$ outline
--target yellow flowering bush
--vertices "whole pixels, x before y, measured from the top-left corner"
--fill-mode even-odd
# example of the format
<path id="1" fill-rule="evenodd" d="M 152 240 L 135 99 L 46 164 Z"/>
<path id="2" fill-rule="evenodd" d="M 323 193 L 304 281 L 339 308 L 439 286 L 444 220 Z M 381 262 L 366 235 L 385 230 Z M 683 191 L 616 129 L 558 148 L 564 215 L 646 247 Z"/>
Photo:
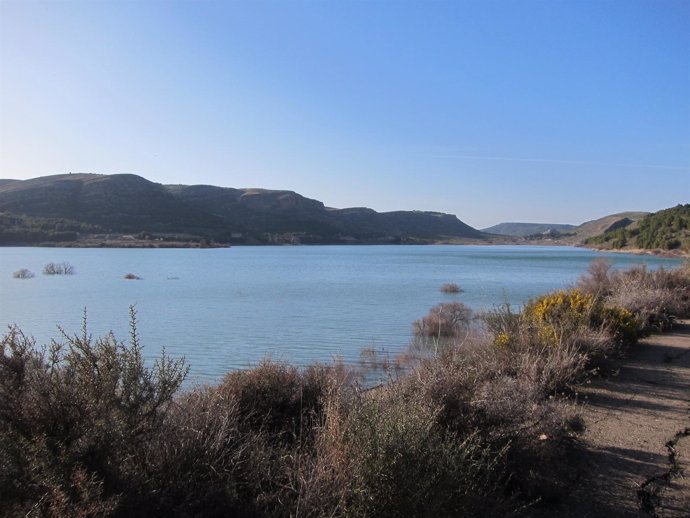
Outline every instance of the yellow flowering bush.
<path id="1" fill-rule="evenodd" d="M 595 310 L 595 300 L 594 296 L 584 293 L 579 290 L 575 289 L 567 291 L 561 290 L 538 298 L 527 303 L 523 312 L 524 317 L 541 343 L 554 346 L 560 344 L 563 333 L 571 331 L 578 327 L 588 327 Z"/>
<path id="2" fill-rule="evenodd" d="M 493 326 L 494 336 L 494 345 L 500 348 L 509 349 L 513 347 L 520 333 L 535 345 L 557 346 L 580 330 L 604 330 L 611 334 L 617 345 L 633 345 L 642 335 L 642 320 L 629 310 L 618 306 L 606 305 L 592 294 L 576 289 L 562 290 L 539 297 L 528 302 L 517 319 L 518 327 Z"/>
<path id="3" fill-rule="evenodd" d="M 573 321 L 579 323 L 587 323 L 594 307 L 595 300 L 593 295 L 583 293 L 577 289 L 567 291 L 560 291 L 550 294 L 545 295 L 527 304 L 525 308 L 525 312 L 532 320 L 540 322 L 553 323 L 560 322 L 564 320 Z"/>
<path id="4" fill-rule="evenodd" d="M 495 337 L 493 343 L 497 347 L 503 349 L 509 349 L 511 345 L 512 340 L 509 334 L 505 332 L 499 332 Z"/>
<path id="5" fill-rule="evenodd" d="M 633 345 L 640 337 L 649 334 L 642 331 L 643 325 L 641 319 L 625 308 L 614 306 L 616 307 L 603 307 L 597 314 L 597 323 L 610 330 L 619 345 Z"/>

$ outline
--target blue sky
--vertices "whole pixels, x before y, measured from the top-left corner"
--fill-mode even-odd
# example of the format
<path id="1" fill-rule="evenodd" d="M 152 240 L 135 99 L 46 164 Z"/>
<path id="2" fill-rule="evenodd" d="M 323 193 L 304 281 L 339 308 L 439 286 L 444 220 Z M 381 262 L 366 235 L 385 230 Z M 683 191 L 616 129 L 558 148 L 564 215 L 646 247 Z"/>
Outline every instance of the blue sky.
<path id="1" fill-rule="evenodd" d="M 479 229 L 503 221 L 578 223 L 623 210 L 657 210 L 690 201 L 690 1 L 677 1 L 311 1 L 137 1 L 49 2 L 0 0 L 0 178 L 27 178 L 65 172 L 136 173 L 157 182 L 290 189 L 335 207 L 368 206 L 378 210 L 420 209 L 450 212 Z"/>

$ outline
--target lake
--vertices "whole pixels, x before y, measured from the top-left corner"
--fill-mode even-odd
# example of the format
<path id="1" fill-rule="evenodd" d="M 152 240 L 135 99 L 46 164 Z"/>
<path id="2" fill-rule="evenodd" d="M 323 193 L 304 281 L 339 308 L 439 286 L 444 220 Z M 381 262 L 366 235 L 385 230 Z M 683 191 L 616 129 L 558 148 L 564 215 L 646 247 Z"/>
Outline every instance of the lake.
<path id="1" fill-rule="evenodd" d="M 606 256 L 619 268 L 644 263 L 651 268 L 676 266 L 680 260 L 622 254 L 604 254 L 573 247 L 501 246 L 286 246 L 282 247 L 236 247 L 224 249 L 122 249 L 0 248 L 0 324 L 17 326 L 42 344 L 60 336 L 57 325 L 71 334 L 79 332 L 85 308 L 90 332 L 96 337 L 112 330 L 119 339 L 128 339 L 128 306 L 135 305 L 138 316 L 138 329 L 147 359 L 157 356 L 163 347 L 173 357 L 185 356 L 191 367 L 190 382 L 216 382 L 227 370 L 248 367 L 268 356 L 300 365 L 340 358 L 347 362 L 357 362 L 361 349 L 369 347 L 395 352 L 405 349 L 411 339 L 411 323 L 441 301 L 460 301 L 478 310 L 506 302 L 517 305 L 531 297 L 572 284 L 596 257 Z M 77 272 L 71 276 L 49 276 L 40 274 L 45 263 L 69 261 Z M 458 283 L 465 292 L 451 295 L 438 290 L 446 282 Z M 12 279 L 12 272 L 26 267 L 37 275 L 33 279 Z M 124 280 L 127 272 L 139 276 L 142 280 Z"/>

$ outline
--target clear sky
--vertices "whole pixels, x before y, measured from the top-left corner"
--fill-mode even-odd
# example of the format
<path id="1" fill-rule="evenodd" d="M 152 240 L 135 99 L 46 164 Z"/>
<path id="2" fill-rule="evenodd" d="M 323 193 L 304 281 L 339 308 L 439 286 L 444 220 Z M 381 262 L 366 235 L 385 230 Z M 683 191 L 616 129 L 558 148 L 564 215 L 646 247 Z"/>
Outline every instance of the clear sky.
<path id="1" fill-rule="evenodd" d="M 690 201 L 690 1 L 581 0 L 336 1 L 28 1 L 0 0 L 0 178 L 28 178 L 66 172 L 135 173 L 157 182 L 290 189 L 335 207 L 368 206 L 378 210 L 420 209 L 449 212 L 478 229 L 504 221 L 578 223 L 623 210 L 657 210 Z"/>

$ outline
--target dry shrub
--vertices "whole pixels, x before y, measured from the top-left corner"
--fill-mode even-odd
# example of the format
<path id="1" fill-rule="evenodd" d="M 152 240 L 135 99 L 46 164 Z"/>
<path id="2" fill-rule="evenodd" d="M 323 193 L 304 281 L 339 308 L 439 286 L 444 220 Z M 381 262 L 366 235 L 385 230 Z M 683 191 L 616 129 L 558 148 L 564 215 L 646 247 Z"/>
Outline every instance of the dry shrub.
<path id="1" fill-rule="evenodd" d="M 649 270 L 645 265 L 633 267 L 624 271 L 612 271 L 609 264 L 602 261 L 595 261 L 590 267 L 588 273 L 578 281 L 578 286 L 585 291 L 594 295 L 607 307 L 622 308 L 630 312 L 640 320 L 642 332 L 668 329 L 676 318 L 690 317 L 690 268 L 687 264 L 680 268 L 671 270 L 660 268 L 654 271 Z"/>
<path id="2" fill-rule="evenodd" d="M 472 344 L 465 344 L 423 364 L 405 379 L 408 394 L 418 394 L 439 409 L 437 419 L 440 426 L 457 437 L 467 437 L 475 431 L 479 432 L 485 447 L 494 452 L 504 452 L 503 462 L 493 470 L 511 474 L 510 487 L 514 493 L 529 500 L 541 498 L 556 498 L 563 496 L 574 473 L 563 468 L 563 460 L 572 450 L 571 431 L 567 425 L 572 410 L 557 397 L 547 397 L 554 373 L 563 365 L 553 359 L 550 363 L 535 355 L 531 357 L 499 349 L 486 340 Z"/>
<path id="3" fill-rule="evenodd" d="M 515 312 L 506 304 L 480 315 L 494 346 L 505 354 L 514 356 L 514 362 L 528 366 L 532 372 L 531 376 L 539 383 L 544 394 L 550 394 L 569 389 L 573 384 L 581 381 L 590 371 L 607 363 L 609 357 L 616 354 L 623 343 L 622 338 L 624 331 L 632 333 L 626 338 L 637 339 L 637 321 L 625 320 L 625 316 L 601 307 L 593 298 L 583 297 L 577 292 L 559 292 L 530 301 L 522 311 Z M 631 330 L 623 325 L 632 325 Z"/>
<path id="4" fill-rule="evenodd" d="M 611 282 L 610 277 L 612 264 L 609 260 L 602 258 L 598 258 L 591 262 L 586 273 L 579 278 L 576 285 L 582 292 L 590 294 L 596 297 L 605 297 L 610 294 L 611 288 Z"/>
<path id="5" fill-rule="evenodd" d="M 451 303 L 441 303 L 431 309 L 427 315 L 420 320 L 416 320 L 413 324 L 413 331 L 416 336 L 423 336 L 443 338 L 456 337 L 460 335 L 463 331 L 467 331 L 472 317 L 472 312 L 465 304 L 458 302 Z"/>
<path id="6" fill-rule="evenodd" d="M 247 422 L 253 430 L 267 432 L 272 437 L 289 443 L 307 437 L 314 424 L 322 419 L 324 399 L 334 386 L 345 386 L 353 374 L 343 365 L 336 363 L 330 366 L 316 364 L 301 370 L 293 366 L 264 359 L 257 367 L 244 371 L 229 372 L 217 389 L 228 398 L 234 398 L 242 415 L 247 416 Z"/>
<path id="7" fill-rule="evenodd" d="M 166 415 L 165 425 L 147 446 L 146 452 L 147 472 L 144 491 L 141 499 L 131 501 L 131 513 L 141 516 L 161 515 L 198 516 L 251 515 L 254 511 L 254 497 L 247 481 L 257 475 L 264 467 L 260 454 L 263 448 L 261 435 L 247 432 L 236 401 L 213 389 L 198 388 L 180 396 Z"/>

